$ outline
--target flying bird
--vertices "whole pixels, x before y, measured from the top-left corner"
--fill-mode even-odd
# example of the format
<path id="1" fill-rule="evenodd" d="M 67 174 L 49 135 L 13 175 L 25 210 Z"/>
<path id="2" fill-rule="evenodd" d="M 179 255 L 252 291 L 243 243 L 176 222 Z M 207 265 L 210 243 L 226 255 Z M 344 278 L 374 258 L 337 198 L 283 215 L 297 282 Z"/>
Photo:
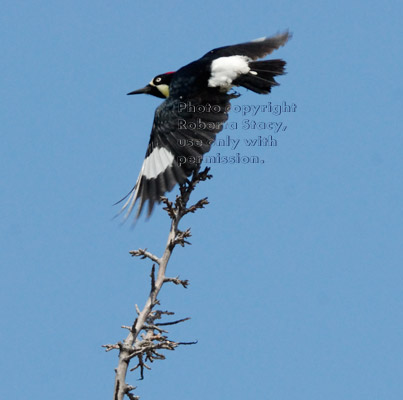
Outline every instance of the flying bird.
<path id="1" fill-rule="evenodd" d="M 279 85 L 273 77 L 284 74 L 285 61 L 278 59 L 255 61 L 266 56 L 285 44 L 291 36 L 288 31 L 271 37 L 265 37 L 244 43 L 217 48 L 210 51 L 200 58 L 174 72 L 170 72 L 158 75 L 144 88 L 130 92 L 128 95 L 147 94 L 166 100 L 156 109 L 147 151 L 136 184 L 126 197 L 120 200 L 125 202 L 121 210 L 128 217 L 139 200 L 136 219 L 139 217 L 148 200 L 148 217 L 151 213 L 155 203 L 160 203 L 161 196 L 173 189 L 176 184 L 183 184 L 202 161 L 203 155 L 209 151 L 217 135 L 223 128 L 223 124 L 227 121 L 230 108 L 230 100 L 240 95 L 229 92 L 231 88 L 241 86 L 259 94 L 268 94 L 273 86 Z"/>

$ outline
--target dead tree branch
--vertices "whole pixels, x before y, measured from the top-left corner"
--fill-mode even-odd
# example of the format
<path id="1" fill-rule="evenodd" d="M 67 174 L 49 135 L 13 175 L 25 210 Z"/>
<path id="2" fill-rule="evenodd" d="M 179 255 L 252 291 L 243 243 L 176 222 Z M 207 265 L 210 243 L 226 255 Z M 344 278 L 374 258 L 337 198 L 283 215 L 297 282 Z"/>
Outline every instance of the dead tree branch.
<path id="1" fill-rule="evenodd" d="M 119 361 L 116 369 L 114 393 L 113 400 L 123 400 L 125 395 L 131 400 L 140 399 L 131 392 L 136 388 L 127 384 L 125 380 L 131 359 L 137 358 L 137 365 L 129 370 L 132 371 L 139 368 L 141 380 L 144 376 L 144 369 L 150 369 L 146 362 L 151 363 L 155 360 L 162 360 L 166 357 L 158 351 L 163 350 L 173 350 L 181 345 L 195 344 L 197 342 L 177 342 L 168 339 L 167 332 L 160 327 L 182 323 L 190 318 L 185 318 L 170 322 L 155 322 L 165 315 L 174 315 L 168 311 L 154 310 L 155 306 L 159 304 L 157 297 L 164 283 L 172 282 L 177 285 L 182 285 L 185 289 L 190 283 L 186 280 L 180 280 L 179 277 L 171 278 L 165 276 L 167 265 L 176 245 L 184 246 L 191 243 L 187 240 L 191 235 L 190 229 L 183 231 L 179 230 L 178 225 L 184 215 L 194 212 L 208 204 L 207 198 L 203 198 L 188 208 L 187 204 L 191 194 L 199 182 L 210 179 L 209 168 L 205 168 L 201 173 L 198 169 L 193 173 L 192 178 L 180 187 L 180 195 L 176 197 L 175 203 L 164 197 L 160 200 L 165 204 L 164 209 L 172 221 L 164 253 L 160 258 L 144 249 L 140 249 L 130 252 L 131 256 L 151 260 L 154 264 L 151 271 L 151 291 L 142 311 L 136 306 L 137 317 L 131 327 L 127 326 L 121 327 L 129 330 L 129 334 L 124 341 L 113 344 L 104 345 L 106 351 L 119 349 Z M 158 267 L 155 272 L 155 263 Z"/>

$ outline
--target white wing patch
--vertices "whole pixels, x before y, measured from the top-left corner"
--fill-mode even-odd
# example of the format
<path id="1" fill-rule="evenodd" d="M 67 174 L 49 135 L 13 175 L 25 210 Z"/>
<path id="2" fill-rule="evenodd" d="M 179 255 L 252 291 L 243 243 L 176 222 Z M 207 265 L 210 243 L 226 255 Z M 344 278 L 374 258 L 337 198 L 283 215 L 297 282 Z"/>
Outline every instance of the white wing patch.
<path id="1" fill-rule="evenodd" d="M 141 175 L 145 176 L 147 179 L 151 179 L 156 178 L 159 174 L 163 172 L 172 164 L 174 159 L 174 155 L 168 150 L 162 147 L 161 148 L 156 147 L 153 150 L 144 161 L 141 172 Z"/>
<path id="2" fill-rule="evenodd" d="M 130 194 L 127 200 L 123 206 L 120 212 L 122 212 L 127 208 L 124 219 L 127 219 L 133 209 L 136 202 L 139 197 L 140 187 L 140 182 L 143 175 L 147 179 L 151 179 L 156 178 L 159 174 L 164 172 L 167 168 L 173 164 L 174 159 L 174 155 L 168 150 L 164 148 L 160 148 L 156 147 L 146 158 L 143 163 L 142 167 L 134 188 Z"/>
<path id="3" fill-rule="evenodd" d="M 234 56 L 222 57 L 216 59 L 212 62 L 211 69 L 211 76 L 208 82 L 208 87 L 219 87 L 226 90 L 230 89 L 234 80 L 242 74 L 247 74 L 250 70 L 248 63 L 250 60 L 247 56 L 235 55 Z"/>

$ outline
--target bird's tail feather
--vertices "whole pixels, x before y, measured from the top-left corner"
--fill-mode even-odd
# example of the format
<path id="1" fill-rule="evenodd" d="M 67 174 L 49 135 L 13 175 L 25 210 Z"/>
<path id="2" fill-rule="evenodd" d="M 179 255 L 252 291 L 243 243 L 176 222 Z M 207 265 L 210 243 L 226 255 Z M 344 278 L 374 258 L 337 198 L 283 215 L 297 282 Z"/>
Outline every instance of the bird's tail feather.
<path id="1" fill-rule="evenodd" d="M 259 94 L 265 94 L 270 93 L 272 87 L 280 85 L 273 79 L 276 76 L 285 74 L 285 68 L 286 62 L 280 59 L 273 59 L 275 60 L 253 61 L 249 63 L 250 71 L 246 74 L 239 76 L 234 82 L 235 85 L 244 87 Z"/>

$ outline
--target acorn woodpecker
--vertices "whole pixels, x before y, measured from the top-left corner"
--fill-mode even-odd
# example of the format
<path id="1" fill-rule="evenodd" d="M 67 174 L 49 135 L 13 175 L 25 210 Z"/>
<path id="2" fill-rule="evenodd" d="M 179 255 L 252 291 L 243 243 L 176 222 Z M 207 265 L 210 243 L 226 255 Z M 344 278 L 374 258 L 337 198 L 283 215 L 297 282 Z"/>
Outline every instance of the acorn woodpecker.
<path id="1" fill-rule="evenodd" d="M 284 74 L 285 61 L 278 59 L 257 61 L 285 44 L 291 36 L 288 32 L 271 37 L 265 37 L 244 43 L 213 49 L 197 60 L 181 68 L 175 72 L 170 72 L 156 76 L 148 85 L 141 89 L 130 92 L 128 95 L 146 93 L 166 100 L 156 110 L 149 143 L 144 161 L 134 188 L 121 201 L 126 200 L 121 210 L 127 219 L 138 199 L 139 203 L 136 218 L 138 218 L 147 200 L 148 202 L 148 217 L 151 213 L 154 205 L 167 192 L 171 191 L 176 184 L 183 184 L 202 161 L 203 155 L 208 152 L 217 135 L 227 120 L 230 107 L 230 100 L 240 95 L 235 93 L 228 93 L 233 86 L 241 86 L 259 94 L 268 94 L 273 86 L 279 85 L 273 77 Z"/>

